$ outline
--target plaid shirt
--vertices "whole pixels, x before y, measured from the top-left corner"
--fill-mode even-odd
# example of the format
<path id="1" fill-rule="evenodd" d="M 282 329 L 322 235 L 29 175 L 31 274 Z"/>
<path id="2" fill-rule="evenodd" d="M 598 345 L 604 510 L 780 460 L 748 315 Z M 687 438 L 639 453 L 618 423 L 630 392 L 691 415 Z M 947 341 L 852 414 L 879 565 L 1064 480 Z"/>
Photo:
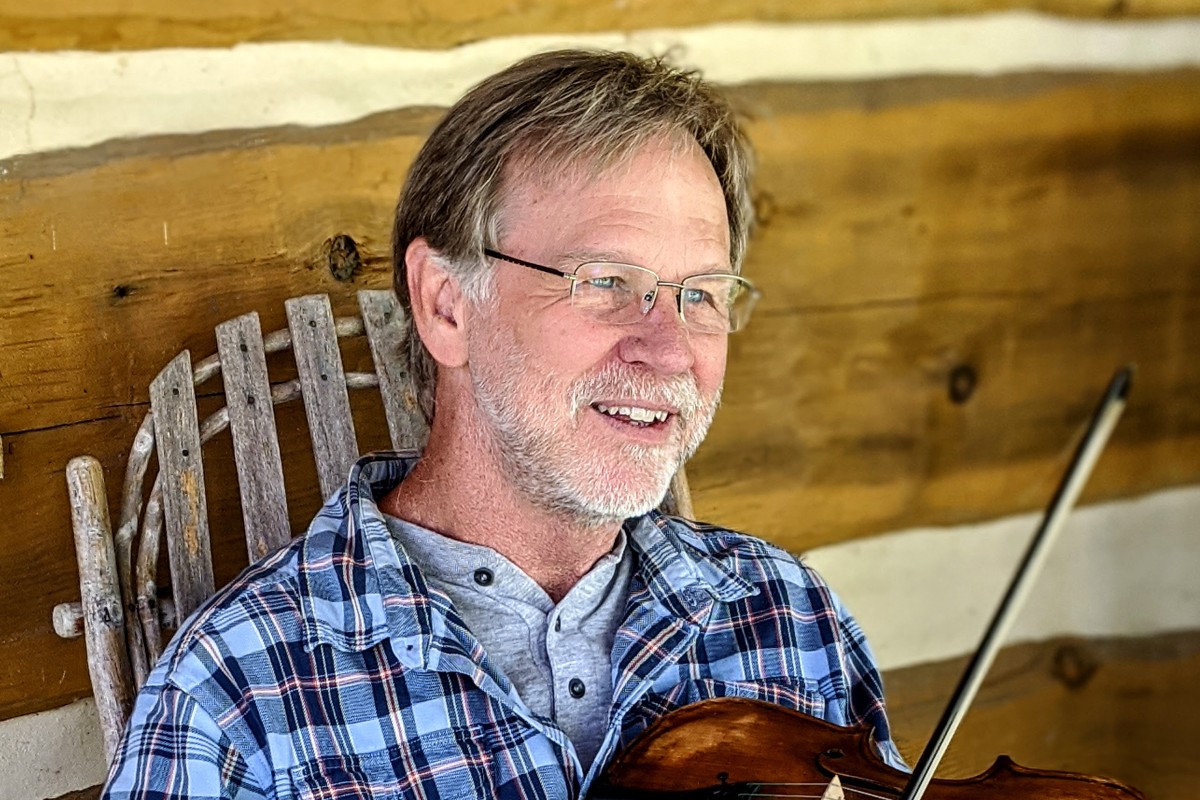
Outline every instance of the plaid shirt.
<path id="1" fill-rule="evenodd" d="M 304 537 L 249 569 L 196 612 L 177 633 L 139 695 L 107 785 L 104 798 L 285 798 L 289 800 L 362 800 L 366 798 L 575 798 L 582 795 L 618 751 L 664 713 L 686 704 L 725 695 L 763 699 L 842 725 L 864 722 L 874 726 L 883 757 L 904 766 L 889 737 L 879 676 L 859 628 L 820 579 L 791 554 L 741 534 L 653 513 L 625 523 L 638 560 L 623 623 L 616 633 L 612 654 L 613 694 L 606 735 L 590 772 L 585 776 L 571 743 L 552 720 L 532 714 L 460 619 L 448 598 L 428 585 L 419 568 L 395 547 L 376 503 L 406 474 L 416 460 L 378 454 L 358 461 L 345 488 L 328 501 Z"/>

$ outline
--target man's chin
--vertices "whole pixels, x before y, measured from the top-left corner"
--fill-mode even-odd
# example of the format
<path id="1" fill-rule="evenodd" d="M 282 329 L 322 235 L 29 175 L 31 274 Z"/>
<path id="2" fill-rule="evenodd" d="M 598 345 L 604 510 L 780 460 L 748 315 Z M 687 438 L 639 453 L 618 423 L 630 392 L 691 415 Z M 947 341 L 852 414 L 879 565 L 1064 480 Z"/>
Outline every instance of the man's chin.
<path id="1" fill-rule="evenodd" d="M 650 512 L 657 506 L 657 502 L 648 504 L 626 504 L 583 502 L 576 505 L 571 515 L 578 524 L 590 528 L 604 528 L 618 525 L 628 519 L 638 517 Z"/>
<path id="2" fill-rule="evenodd" d="M 631 476 L 624 476 L 618 481 L 595 480 L 580 488 L 576 494 L 580 510 L 598 519 L 621 520 L 645 514 L 657 507 L 666 494 L 675 471 L 664 467 L 649 475 L 643 473 L 640 480 Z"/>

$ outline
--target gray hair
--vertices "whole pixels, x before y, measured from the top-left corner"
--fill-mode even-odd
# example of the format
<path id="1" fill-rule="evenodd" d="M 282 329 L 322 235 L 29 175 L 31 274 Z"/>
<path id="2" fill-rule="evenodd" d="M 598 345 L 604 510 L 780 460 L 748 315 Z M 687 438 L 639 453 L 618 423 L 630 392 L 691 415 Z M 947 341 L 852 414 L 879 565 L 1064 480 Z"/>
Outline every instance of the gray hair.
<path id="1" fill-rule="evenodd" d="M 669 65 L 661 58 L 646 58 L 623 52 L 564 50 L 531 56 L 479 83 L 449 110 L 417 154 L 397 205 L 392 238 L 395 293 L 406 314 L 408 359 L 420 408 L 427 421 L 433 420 L 436 364 L 415 331 L 407 282 L 406 249 L 415 238 L 424 237 L 469 299 L 478 302 L 488 297 L 492 280 L 482 249 L 496 245 L 505 191 L 504 179 L 518 163 L 538 165 L 546 176 L 559 173 L 562 168 L 584 164 L 603 169 L 635 154 L 642 146 L 655 139 L 694 140 L 711 163 L 724 195 L 730 230 L 730 258 L 733 269 L 740 270 L 753 220 L 749 186 L 753 163 L 749 142 L 727 100 L 695 73 Z"/>

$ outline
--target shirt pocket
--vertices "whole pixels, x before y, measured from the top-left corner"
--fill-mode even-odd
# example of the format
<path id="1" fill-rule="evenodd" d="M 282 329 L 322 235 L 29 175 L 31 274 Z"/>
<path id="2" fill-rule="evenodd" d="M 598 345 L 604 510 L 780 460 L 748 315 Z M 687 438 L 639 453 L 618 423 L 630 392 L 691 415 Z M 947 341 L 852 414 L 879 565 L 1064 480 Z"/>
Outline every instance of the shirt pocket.
<path id="1" fill-rule="evenodd" d="M 476 727 L 467 729 L 438 731 L 380 751 L 321 757 L 292 768 L 289 772 L 294 797 L 298 800 L 401 800 L 412 797 L 483 797 L 492 795 L 493 754 L 485 744 L 489 737 Z"/>

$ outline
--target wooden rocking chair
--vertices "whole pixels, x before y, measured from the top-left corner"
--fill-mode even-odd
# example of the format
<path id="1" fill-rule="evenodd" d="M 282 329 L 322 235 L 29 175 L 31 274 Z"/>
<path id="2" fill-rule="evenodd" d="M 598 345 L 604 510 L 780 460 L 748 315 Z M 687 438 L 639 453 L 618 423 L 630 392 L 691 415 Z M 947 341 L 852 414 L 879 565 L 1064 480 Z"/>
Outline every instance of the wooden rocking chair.
<path id="1" fill-rule="evenodd" d="M 302 398 L 323 498 L 339 489 L 358 455 L 348 389 L 380 388 L 391 444 L 397 450 L 420 450 L 428 433 L 404 359 L 405 319 L 390 290 L 359 291 L 360 316 L 334 319 L 327 296 L 314 295 L 286 300 L 288 328 L 263 335 L 257 313 L 252 312 L 220 324 L 216 330 L 218 353 L 193 364 L 185 349 L 150 384 L 150 409 L 137 432 L 127 462 L 120 514 L 114 536 L 109 516 L 102 468 L 97 460 L 87 455 L 72 459 L 66 469 L 80 579 L 81 602 L 61 604 L 53 612 L 55 631 L 64 638 L 85 637 L 90 675 L 103 733 L 107 760 L 111 763 L 137 692 L 162 652 L 163 628 L 173 628 L 215 591 L 201 446 L 228 427 L 231 434 L 249 557 L 252 563 L 291 539 L 274 406 Z M 344 372 L 338 338 L 364 337 L 368 340 L 375 372 Z M 226 405 L 203 420 L 198 419 L 195 389 L 221 374 Z M 292 349 L 298 378 L 272 386 L 268 379 L 266 354 Z M 693 516 L 686 478 L 681 468 L 661 506 L 669 512 Z M 159 601 L 157 579 L 161 540 L 165 529 L 172 600 Z M 148 465 L 156 449 L 160 469 L 144 502 Z"/>

